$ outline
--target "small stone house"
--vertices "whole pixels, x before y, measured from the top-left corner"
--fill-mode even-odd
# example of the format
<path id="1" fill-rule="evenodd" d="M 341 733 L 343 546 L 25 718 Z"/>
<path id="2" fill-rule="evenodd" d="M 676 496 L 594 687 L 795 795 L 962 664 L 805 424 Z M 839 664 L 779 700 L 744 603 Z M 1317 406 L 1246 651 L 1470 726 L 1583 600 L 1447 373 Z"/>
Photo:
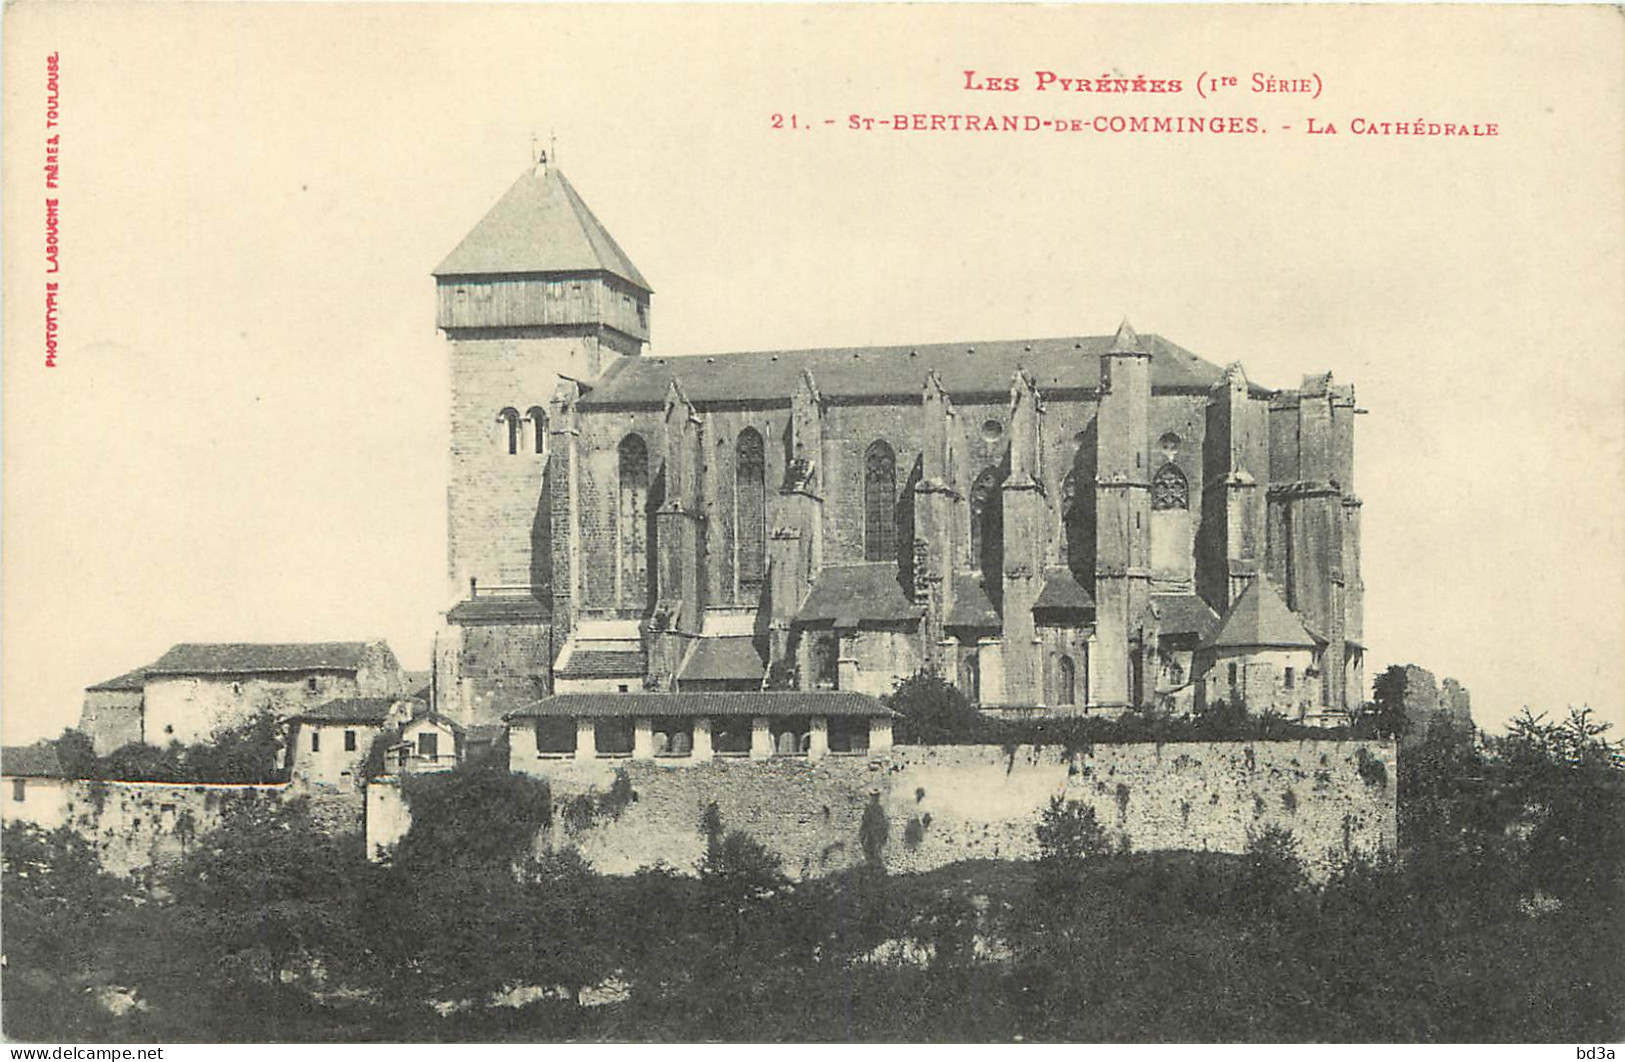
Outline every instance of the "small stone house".
<path id="1" fill-rule="evenodd" d="M 291 779 L 294 784 L 307 787 L 335 787 L 348 790 L 359 785 L 363 774 L 362 768 L 375 740 L 388 729 L 409 720 L 416 702 L 405 698 L 372 697 L 336 699 L 302 713 L 293 719 L 294 728 L 289 737 Z"/>
<path id="2" fill-rule="evenodd" d="M 379 640 L 367 642 L 177 644 L 144 671 L 143 704 L 143 740 L 152 744 L 202 741 L 221 726 L 239 724 L 266 707 L 286 720 L 339 698 L 393 698 L 404 691 L 403 671 L 387 643 Z"/>
<path id="3" fill-rule="evenodd" d="M 463 728 L 458 724 L 434 712 L 421 710 L 401 727 L 399 740 L 391 745 L 388 755 L 390 769 L 402 773 L 421 773 L 453 769 L 460 762 L 462 751 Z"/>
<path id="4" fill-rule="evenodd" d="M 42 742 L 31 746 L 13 746 L 0 749 L 0 785 L 5 789 L 0 795 L 0 823 L 27 822 L 45 829 L 53 829 L 67 823 L 69 817 L 68 804 L 72 782 L 65 777 L 55 749 L 51 744 Z"/>

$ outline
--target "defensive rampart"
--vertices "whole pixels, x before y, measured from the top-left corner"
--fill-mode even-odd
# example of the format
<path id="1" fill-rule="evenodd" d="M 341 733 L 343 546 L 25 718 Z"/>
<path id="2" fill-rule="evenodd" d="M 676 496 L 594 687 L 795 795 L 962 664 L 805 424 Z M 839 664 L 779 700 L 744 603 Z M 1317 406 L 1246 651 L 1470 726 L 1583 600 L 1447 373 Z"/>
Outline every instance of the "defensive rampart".
<path id="1" fill-rule="evenodd" d="M 830 756 L 814 764 L 798 757 L 758 761 L 722 759 L 679 767 L 632 760 L 561 761 L 549 774 L 555 808 L 553 824 L 543 844 L 575 846 L 601 872 L 623 873 L 660 863 L 691 872 L 706 849 L 700 823 L 707 805 L 716 803 L 725 829 L 743 831 L 779 855 L 791 875 L 815 877 L 862 861 L 860 828 L 868 804 L 877 802 L 887 824 L 886 865 L 894 871 L 922 871 L 970 858 L 1031 859 L 1038 855 L 1035 828 L 1052 796 L 1088 804 L 1114 840 L 1135 850 L 1243 851 L 1250 837 L 1272 825 L 1291 830 L 1312 873 L 1320 874 L 1352 854 L 1396 849 L 1396 753 L 1392 742 L 1303 742 L 1108 744 L 1077 752 L 1028 746 L 897 746 L 886 757 Z M 394 785 L 374 785 L 368 793 L 369 852 L 392 844 L 409 827 L 410 815 Z"/>

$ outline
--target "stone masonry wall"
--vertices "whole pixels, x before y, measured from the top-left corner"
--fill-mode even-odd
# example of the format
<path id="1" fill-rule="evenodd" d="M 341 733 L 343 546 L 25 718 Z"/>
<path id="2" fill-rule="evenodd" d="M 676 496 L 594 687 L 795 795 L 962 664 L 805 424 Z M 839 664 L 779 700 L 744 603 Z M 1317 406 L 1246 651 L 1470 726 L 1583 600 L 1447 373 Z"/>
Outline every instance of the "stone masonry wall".
<path id="1" fill-rule="evenodd" d="M 867 804 L 877 798 L 890 826 L 885 861 L 893 871 L 923 871 L 965 859 L 1034 859 L 1038 853 L 1034 829 L 1053 795 L 1089 804 L 1115 841 L 1139 850 L 1243 851 L 1250 837 L 1271 824 L 1292 830 L 1310 872 L 1321 876 L 1348 854 L 1396 850 L 1396 749 L 1383 742 L 1115 744 L 1072 755 L 1058 748 L 974 746 L 895 746 L 890 757 L 830 756 L 815 764 L 798 759 L 717 761 L 684 767 L 629 760 L 560 761 L 548 771 L 556 810 L 551 835 L 540 842 L 574 846 L 600 871 L 619 874 L 660 863 L 691 872 L 705 851 L 700 819 L 708 803 L 716 802 L 725 829 L 745 832 L 779 855 L 791 876 L 812 877 L 855 865 L 864 859 L 858 832 Z M 370 852 L 404 834 L 409 817 L 394 790 L 374 785 L 368 796 Z M 629 782 L 633 798 L 622 806 L 606 797 L 618 774 Z"/>
<path id="2" fill-rule="evenodd" d="M 316 793 L 286 785 L 177 784 L 146 782 L 100 782 L 52 779 L 39 781 L 39 788 L 50 790 L 45 799 L 24 805 L 4 804 L 4 823 L 28 822 L 47 830 L 65 825 L 94 846 L 105 870 L 124 876 L 151 867 L 161 867 L 182 858 L 197 840 L 220 825 L 228 809 L 241 802 L 276 801 L 301 796 L 308 797 L 316 828 L 332 833 L 359 832 L 363 826 L 361 794 Z"/>

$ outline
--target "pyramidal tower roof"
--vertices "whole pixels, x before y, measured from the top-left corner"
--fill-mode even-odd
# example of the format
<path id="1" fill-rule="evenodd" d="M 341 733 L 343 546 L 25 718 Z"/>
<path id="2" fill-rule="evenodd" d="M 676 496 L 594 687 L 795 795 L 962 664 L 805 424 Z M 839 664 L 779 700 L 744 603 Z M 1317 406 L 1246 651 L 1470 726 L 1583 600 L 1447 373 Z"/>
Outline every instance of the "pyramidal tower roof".
<path id="1" fill-rule="evenodd" d="M 1253 580 L 1231 605 L 1220 621 L 1218 629 L 1207 645 L 1212 648 L 1314 648 L 1317 643 L 1297 617 L 1289 610 L 1267 578 L 1261 575 Z"/>
<path id="2" fill-rule="evenodd" d="M 1111 346 L 1107 352 L 1109 354 L 1148 354 L 1146 347 L 1125 317 L 1115 335 Z"/>
<path id="3" fill-rule="evenodd" d="M 532 274 L 544 273 L 571 274 L 607 272 L 649 293 L 653 289 L 556 166 L 539 165 L 528 168 L 434 271 L 436 277 L 509 273 Z"/>

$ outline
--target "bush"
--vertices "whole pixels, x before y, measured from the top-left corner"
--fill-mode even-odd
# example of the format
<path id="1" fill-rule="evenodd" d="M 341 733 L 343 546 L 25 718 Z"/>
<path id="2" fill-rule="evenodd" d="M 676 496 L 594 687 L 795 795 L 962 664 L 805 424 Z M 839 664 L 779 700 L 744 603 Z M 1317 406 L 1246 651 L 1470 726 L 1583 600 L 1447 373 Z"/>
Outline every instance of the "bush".
<path id="1" fill-rule="evenodd" d="M 952 742 L 970 737 L 985 736 L 990 732 L 989 721 L 971 704 L 960 690 L 934 671 L 926 669 L 898 681 L 889 695 L 882 699 L 886 705 L 902 717 L 898 722 L 898 740 L 903 743 L 927 744 Z"/>
<path id="2" fill-rule="evenodd" d="M 1056 864 L 1071 864 L 1111 853 L 1111 846 L 1105 828 L 1099 824 L 1093 807 L 1055 795 L 1043 813 L 1036 832 L 1041 862 Z"/>
<path id="3" fill-rule="evenodd" d="M 551 823 L 552 805 L 549 787 L 544 781 L 523 775 L 478 769 L 459 768 L 451 771 L 405 777 L 402 794 L 412 812 L 412 824 L 393 857 L 398 864 L 429 866 L 452 862 L 513 866 L 525 863 L 539 834 Z"/>

